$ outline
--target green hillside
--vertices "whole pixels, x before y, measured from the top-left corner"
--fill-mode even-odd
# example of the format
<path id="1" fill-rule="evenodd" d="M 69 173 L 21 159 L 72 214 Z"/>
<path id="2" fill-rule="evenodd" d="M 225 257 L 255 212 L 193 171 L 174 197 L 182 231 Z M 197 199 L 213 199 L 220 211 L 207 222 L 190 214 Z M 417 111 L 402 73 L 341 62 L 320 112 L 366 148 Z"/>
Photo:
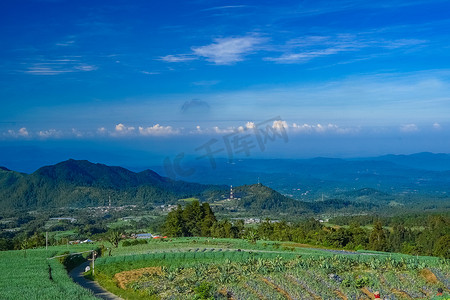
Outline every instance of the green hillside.
<path id="1" fill-rule="evenodd" d="M 69 160 L 50 166 L 42 167 L 30 175 L 16 172 L 4 168 L 0 169 L 0 208 L 5 210 L 24 209 L 30 210 L 39 208 L 100 206 L 108 204 L 110 197 L 114 202 L 114 206 L 133 204 L 144 206 L 159 204 L 172 203 L 181 197 L 187 197 L 200 194 L 209 190 L 216 190 L 222 187 L 177 181 L 160 176 L 151 170 L 135 173 L 120 167 L 112 167 L 101 164 L 94 164 L 87 161 Z"/>

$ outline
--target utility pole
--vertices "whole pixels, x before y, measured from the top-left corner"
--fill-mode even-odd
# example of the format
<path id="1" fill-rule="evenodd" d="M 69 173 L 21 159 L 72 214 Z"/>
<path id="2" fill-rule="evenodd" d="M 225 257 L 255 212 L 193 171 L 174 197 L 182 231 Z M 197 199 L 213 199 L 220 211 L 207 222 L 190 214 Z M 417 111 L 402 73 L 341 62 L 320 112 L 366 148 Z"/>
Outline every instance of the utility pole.
<path id="1" fill-rule="evenodd" d="M 92 274 L 94 277 L 95 273 L 95 259 L 96 253 L 97 252 L 93 251 L 92 256 Z"/>

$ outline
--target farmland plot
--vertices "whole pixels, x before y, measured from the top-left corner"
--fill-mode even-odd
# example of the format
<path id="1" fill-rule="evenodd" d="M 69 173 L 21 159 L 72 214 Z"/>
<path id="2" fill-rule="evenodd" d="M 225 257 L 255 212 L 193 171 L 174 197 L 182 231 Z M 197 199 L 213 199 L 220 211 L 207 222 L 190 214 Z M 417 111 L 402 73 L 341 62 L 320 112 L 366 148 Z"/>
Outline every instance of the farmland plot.
<path id="1" fill-rule="evenodd" d="M 114 292 L 137 299 L 181 299 L 192 298 L 203 299 L 198 295 L 207 295 L 216 299 L 367 299 L 372 297 L 374 292 L 379 291 L 386 299 L 425 299 L 434 294 L 438 287 L 448 289 L 449 261 L 432 258 L 393 256 L 330 255 L 326 256 L 310 255 L 303 256 L 287 252 L 285 254 L 265 252 L 257 252 L 215 251 L 199 249 L 195 252 L 165 253 L 99 259 L 97 266 L 100 273 L 100 283 L 116 287 Z M 131 268 L 146 267 L 161 267 L 161 272 L 144 273 L 117 289 L 118 283 L 113 277 Z M 430 281 L 431 273 L 434 277 Z M 424 277 L 424 272 L 429 275 Z"/>

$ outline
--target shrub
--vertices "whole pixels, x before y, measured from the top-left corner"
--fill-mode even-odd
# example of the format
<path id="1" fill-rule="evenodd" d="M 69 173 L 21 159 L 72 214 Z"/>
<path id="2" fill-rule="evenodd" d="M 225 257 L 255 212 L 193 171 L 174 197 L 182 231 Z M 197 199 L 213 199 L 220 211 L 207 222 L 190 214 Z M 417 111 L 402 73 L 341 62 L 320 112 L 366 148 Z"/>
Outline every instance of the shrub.
<path id="1" fill-rule="evenodd" d="M 66 256 L 60 257 L 59 260 L 65 267 L 69 273 L 73 268 L 74 268 L 79 265 L 86 261 L 86 259 L 80 254 L 76 254 L 70 255 L 70 253 L 66 251 L 62 254 L 69 254 Z"/>
<path id="2" fill-rule="evenodd" d="M 205 282 L 203 282 L 194 289 L 195 295 L 194 299 L 205 300 L 214 299 L 212 295 L 213 290 L 213 286 L 211 283 Z"/>
<path id="3" fill-rule="evenodd" d="M 122 246 L 125 247 L 137 245 L 143 244 L 147 244 L 148 243 L 147 240 L 143 239 L 136 239 L 134 240 L 126 240 L 122 242 Z"/>
<path id="4" fill-rule="evenodd" d="M 362 276 L 364 277 L 361 277 L 357 279 L 356 279 L 355 283 L 355 287 L 357 288 L 361 288 L 368 285 L 370 280 L 369 279 L 367 276 Z"/>

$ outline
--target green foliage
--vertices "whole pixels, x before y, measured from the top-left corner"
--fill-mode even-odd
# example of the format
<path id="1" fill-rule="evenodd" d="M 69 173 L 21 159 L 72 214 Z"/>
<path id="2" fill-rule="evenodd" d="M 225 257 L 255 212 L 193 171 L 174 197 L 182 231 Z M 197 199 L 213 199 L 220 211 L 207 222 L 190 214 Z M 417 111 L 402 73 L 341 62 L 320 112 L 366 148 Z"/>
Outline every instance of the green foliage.
<path id="1" fill-rule="evenodd" d="M 218 222 L 208 203 L 204 203 L 200 204 L 197 199 L 186 205 L 184 209 L 179 204 L 175 210 L 169 212 L 169 213 L 164 224 L 164 232 L 167 236 L 176 237 L 204 236 L 237 238 L 241 236 L 244 228 L 242 221 L 237 221 L 235 226 L 227 220 L 223 220 Z"/>
<path id="2" fill-rule="evenodd" d="M 101 164 L 94 164 L 87 161 L 71 159 L 51 166 L 42 167 L 30 175 L 7 170 L 0 170 L 0 210 L 6 211 L 13 210 L 70 206 L 75 207 L 98 206 L 108 206 L 108 199 L 105 195 L 110 196 L 114 205 L 138 204 L 142 206 L 148 206 L 155 203 L 160 204 L 173 203 L 179 198 L 185 198 L 194 195 L 199 195 L 210 190 L 219 188 L 215 186 L 177 181 L 162 177 L 153 171 L 147 170 L 139 173 L 135 173 L 120 167 L 112 167 Z"/>
<path id="3" fill-rule="evenodd" d="M 262 245 L 270 242 L 252 244 L 242 240 L 227 240 L 229 248 L 236 248 L 238 244 L 243 246 L 266 249 L 262 251 L 221 251 L 203 248 L 176 248 L 189 241 L 191 246 L 200 244 L 198 239 L 173 239 L 181 243 L 171 248 L 171 243 L 163 243 L 170 252 L 160 252 L 112 257 L 105 257 L 98 260 L 96 265 L 100 276 L 111 278 L 118 272 L 148 267 L 161 267 L 161 273 L 152 275 L 144 273 L 130 285 L 136 295 L 157 295 L 163 299 L 223 299 L 227 298 L 252 299 L 258 298 L 277 299 L 291 298 L 296 299 L 304 298 L 306 292 L 320 299 L 336 299 L 335 291 L 339 290 L 349 299 L 357 299 L 365 297 L 361 290 L 364 286 L 370 291 L 379 290 L 384 297 L 395 298 L 394 290 L 403 290 L 415 298 L 423 298 L 423 294 L 441 287 L 443 283 L 431 283 L 422 278 L 419 271 L 425 268 L 433 271 L 444 282 L 450 273 L 450 263 L 431 257 L 415 257 L 397 254 L 389 256 L 375 252 L 371 255 L 359 254 L 347 254 L 337 255 L 325 250 L 298 249 L 293 253 L 286 251 L 282 247 L 272 252 Z M 220 240 L 213 243 L 222 244 L 225 240 Z M 206 243 L 208 239 L 199 239 Z M 128 253 L 133 250 L 129 248 Z"/>
<path id="4" fill-rule="evenodd" d="M 119 243 L 122 238 L 122 234 L 120 231 L 116 230 L 110 230 L 106 235 L 107 240 L 116 248 L 118 247 Z"/>
<path id="5" fill-rule="evenodd" d="M 82 288 L 72 281 L 63 265 L 56 259 L 46 259 L 55 255 L 61 254 L 66 247 L 49 247 L 48 251 L 44 249 L 28 249 L 26 258 L 22 255 L 21 251 L 4 251 L 0 253 L 0 264 L 3 266 L 0 275 L 0 298 L 6 300 L 32 300 L 36 299 L 75 300 L 92 300 L 97 299 L 89 291 Z M 72 251 L 78 252 L 88 250 L 85 246 L 78 247 L 73 245 Z M 51 279 L 49 277 L 51 271 Z"/>
<path id="6" fill-rule="evenodd" d="M 258 234 L 256 230 L 249 229 L 246 235 L 246 239 L 251 243 L 255 244 L 257 242 L 258 238 Z"/>
<path id="7" fill-rule="evenodd" d="M 442 257 L 446 259 L 450 259 L 450 234 L 446 234 L 446 235 L 440 237 L 436 242 L 434 248 L 433 254 L 436 256 Z"/>
<path id="8" fill-rule="evenodd" d="M 214 299 L 213 294 L 214 285 L 208 282 L 203 282 L 194 288 L 194 290 L 195 294 L 194 299 L 203 300 L 212 300 Z"/>
<path id="9" fill-rule="evenodd" d="M 70 254 L 70 252 L 69 251 L 65 251 L 62 255 L 66 255 L 58 258 L 59 261 L 67 270 L 69 272 L 74 268 L 82 263 L 86 261 L 86 259 L 80 254 Z"/>
<path id="10" fill-rule="evenodd" d="M 386 251 L 388 248 L 386 234 L 382 226 L 381 222 L 377 221 L 374 225 L 374 227 L 371 234 L 370 233 L 369 244 L 371 249 L 378 251 Z"/>
<path id="11" fill-rule="evenodd" d="M 252 211 L 256 213 L 264 211 L 269 211 L 273 213 L 281 212 L 300 213 L 311 212 L 312 210 L 310 204 L 292 199 L 285 196 L 272 189 L 261 184 L 254 184 L 252 185 L 244 185 L 235 188 L 235 197 L 242 198 L 237 203 L 238 207 L 242 207 L 246 210 Z"/>
<path id="12" fill-rule="evenodd" d="M 124 247 L 128 247 L 131 246 L 147 244 L 148 243 L 147 240 L 143 239 L 135 239 L 133 240 L 126 240 L 122 242 L 122 246 Z"/>
<path id="13" fill-rule="evenodd" d="M 361 288 L 366 286 L 369 285 L 370 280 L 369 279 L 367 276 L 363 276 L 361 277 L 356 279 L 354 283 L 356 288 Z"/>
<path id="14" fill-rule="evenodd" d="M 421 255 L 432 255 L 446 258 L 450 257 L 450 218 L 443 215 L 436 215 L 427 219 L 427 222 L 421 223 L 423 230 L 413 230 L 400 224 L 394 225 L 391 230 L 383 227 L 380 221 L 376 221 L 372 229 L 365 228 L 361 227 L 355 222 L 349 226 L 341 227 L 327 227 L 318 221 L 312 218 L 295 223 L 288 223 L 284 221 L 278 221 L 274 222 L 268 219 L 251 228 L 247 228 L 245 236 L 248 240 L 255 242 L 255 239 L 285 241 L 291 241 L 304 244 L 317 245 L 339 249 L 353 250 L 368 249 L 379 251 L 394 252 L 401 252 L 406 254 Z M 223 233 L 231 225 L 226 221 L 222 221 L 218 223 L 220 236 L 234 237 Z"/>

